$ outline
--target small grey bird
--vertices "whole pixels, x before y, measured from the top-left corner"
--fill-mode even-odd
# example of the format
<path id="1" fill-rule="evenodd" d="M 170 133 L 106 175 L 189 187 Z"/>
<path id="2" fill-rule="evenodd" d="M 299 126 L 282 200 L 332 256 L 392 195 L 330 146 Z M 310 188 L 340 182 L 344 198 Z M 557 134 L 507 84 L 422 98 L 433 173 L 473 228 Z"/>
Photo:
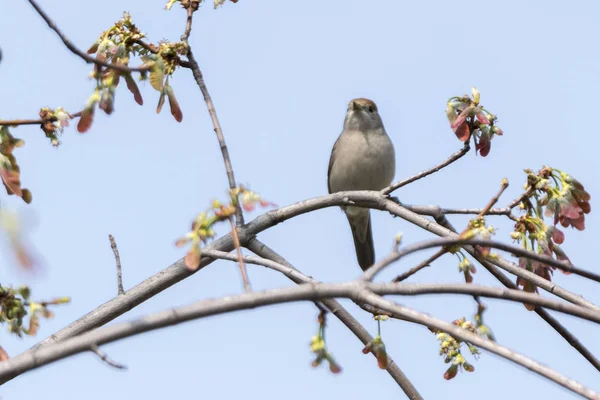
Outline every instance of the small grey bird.
<path id="1" fill-rule="evenodd" d="M 349 102 L 342 132 L 333 147 L 328 168 L 328 193 L 356 190 L 380 190 L 391 184 L 395 174 L 395 152 L 393 144 L 386 132 L 375 103 L 369 99 L 357 98 Z M 348 219 L 352 232 L 358 262 L 361 268 L 365 270 L 375 263 L 375 257 L 369 209 L 348 206 L 342 208 Z"/>

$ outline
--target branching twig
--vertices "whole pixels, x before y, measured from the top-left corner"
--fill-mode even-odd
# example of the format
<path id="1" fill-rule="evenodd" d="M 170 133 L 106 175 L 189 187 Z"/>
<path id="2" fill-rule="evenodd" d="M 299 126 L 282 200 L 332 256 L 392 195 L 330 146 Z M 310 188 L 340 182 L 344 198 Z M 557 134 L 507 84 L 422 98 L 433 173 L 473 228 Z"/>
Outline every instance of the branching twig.
<path id="1" fill-rule="evenodd" d="M 401 282 L 405 280 L 419 271 L 424 268 L 430 266 L 431 263 L 439 258 L 443 255 L 447 253 L 447 250 L 443 248 L 430 257 L 416 266 L 405 272 L 395 277 L 392 281 L 395 282 Z"/>
<path id="2" fill-rule="evenodd" d="M 252 290 L 247 273 L 245 263 L 244 265 L 243 256 L 241 250 L 241 246 L 237 232 L 237 229 L 233 221 L 233 217 L 229 217 L 234 245 L 236 249 L 238 256 L 238 261 L 243 282 L 244 287 L 247 292 Z"/>
<path id="3" fill-rule="evenodd" d="M 122 271 L 120 257 L 119 252 L 114 238 L 110 233 L 109 235 L 109 239 L 114 255 L 116 263 L 117 271 L 118 294 L 121 295 L 125 293 L 123 288 L 122 279 Z"/>
<path id="4" fill-rule="evenodd" d="M 529 187 L 523 194 L 511 202 L 507 207 L 507 208 L 511 209 L 519 205 L 522 201 L 528 197 L 533 193 L 535 189 L 531 187 Z"/>
<path id="5" fill-rule="evenodd" d="M 47 122 L 41 119 L 24 119 L 22 120 L 0 120 L 0 126 L 9 126 L 30 125 L 40 125 Z M 73 114 L 69 114 L 70 119 L 76 118 L 81 116 L 82 112 L 82 111 Z"/>
<path id="6" fill-rule="evenodd" d="M 432 174 L 451 164 L 459 159 L 465 155 L 470 149 L 470 145 L 468 141 L 467 141 L 462 149 L 451 155 L 448 159 L 432 168 L 421 172 L 413 176 L 403 180 L 395 183 L 382 190 L 381 193 L 384 195 L 388 195 L 399 188 Z"/>
<path id="7" fill-rule="evenodd" d="M 48 25 L 59 37 L 67 48 L 73 53 L 87 62 L 102 66 L 125 73 L 150 71 L 151 66 L 137 67 L 127 67 L 122 65 L 109 63 L 90 56 L 84 52 L 80 50 L 60 31 L 56 25 L 40 7 L 35 0 L 28 0 L 29 2 Z"/>
<path id="8" fill-rule="evenodd" d="M 234 175 L 233 169 L 228 150 L 219 120 L 211 97 L 206 86 L 202 73 L 190 47 L 188 50 L 188 56 L 190 67 L 197 84 L 201 91 L 208 109 L 219 144 L 227 175 L 230 189 L 232 190 L 236 188 L 236 181 Z M 236 203 L 236 222 L 237 226 L 242 226 L 244 223 L 243 215 L 241 207 L 238 200 Z"/>
<path id="9" fill-rule="evenodd" d="M 479 219 L 480 218 L 486 215 L 498 201 L 500 197 L 503 193 L 508 187 L 509 185 L 508 181 L 505 177 L 502 181 L 500 190 L 499 191 L 489 202 L 481 211 L 478 215 Z"/>
<path id="10" fill-rule="evenodd" d="M 187 12 L 186 25 L 184 33 L 181 37 L 181 41 L 186 43 L 187 45 L 191 32 L 192 26 L 193 14 L 196 10 L 197 5 L 197 2 L 195 6 L 193 1 L 188 1 L 186 8 Z"/>
<path id="11" fill-rule="evenodd" d="M 110 359 L 107 354 L 101 351 L 97 345 L 93 344 L 90 348 L 92 352 L 94 352 L 99 358 L 110 366 L 115 368 L 117 369 L 126 370 L 127 366 L 123 364 L 118 363 Z"/>

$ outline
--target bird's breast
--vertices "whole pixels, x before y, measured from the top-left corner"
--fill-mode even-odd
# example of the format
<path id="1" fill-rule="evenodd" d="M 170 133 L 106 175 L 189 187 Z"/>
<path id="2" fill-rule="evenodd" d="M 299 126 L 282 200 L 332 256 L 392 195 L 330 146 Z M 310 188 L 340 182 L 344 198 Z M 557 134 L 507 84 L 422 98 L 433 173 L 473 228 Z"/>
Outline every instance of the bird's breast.
<path id="1" fill-rule="evenodd" d="M 351 190 L 381 190 L 392 182 L 395 172 L 395 154 L 393 145 L 387 134 L 383 133 L 364 134 L 360 132 L 346 132 L 340 138 L 336 151 L 335 158 L 330 175 L 330 187 L 332 192 Z"/>

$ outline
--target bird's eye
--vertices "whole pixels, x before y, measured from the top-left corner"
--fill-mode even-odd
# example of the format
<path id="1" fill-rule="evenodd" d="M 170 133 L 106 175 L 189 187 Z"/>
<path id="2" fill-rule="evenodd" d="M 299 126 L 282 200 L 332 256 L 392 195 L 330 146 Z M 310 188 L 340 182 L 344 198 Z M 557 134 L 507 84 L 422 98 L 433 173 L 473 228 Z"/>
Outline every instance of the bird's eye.
<path id="1" fill-rule="evenodd" d="M 373 113 L 374 112 L 374 108 L 371 106 L 369 106 L 368 109 L 369 113 Z"/>

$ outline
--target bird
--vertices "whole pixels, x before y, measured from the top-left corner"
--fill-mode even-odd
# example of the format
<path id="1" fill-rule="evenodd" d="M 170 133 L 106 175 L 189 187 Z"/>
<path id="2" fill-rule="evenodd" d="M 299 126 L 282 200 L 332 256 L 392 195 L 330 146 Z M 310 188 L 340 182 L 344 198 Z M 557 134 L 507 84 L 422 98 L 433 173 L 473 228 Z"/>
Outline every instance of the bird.
<path id="1" fill-rule="evenodd" d="M 395 151 L 394 146 L 386 131 L 376 105 L 372 100 L 365 98 L 356 98 L 349 102 L 343 128 L 332 149 L 328 169 L 328 193 L 333 193 L 342 191 L 365 190 L 379 191 L 390 185 L 395 176 Z M 349 222 L 353 238 L 357 261 L 363 272 L 375 263 L 375 254 L 373 242 L 370 212 L 368 208 L 364 208 L 352 206 L 343 206 L 342 208 Z"/>

